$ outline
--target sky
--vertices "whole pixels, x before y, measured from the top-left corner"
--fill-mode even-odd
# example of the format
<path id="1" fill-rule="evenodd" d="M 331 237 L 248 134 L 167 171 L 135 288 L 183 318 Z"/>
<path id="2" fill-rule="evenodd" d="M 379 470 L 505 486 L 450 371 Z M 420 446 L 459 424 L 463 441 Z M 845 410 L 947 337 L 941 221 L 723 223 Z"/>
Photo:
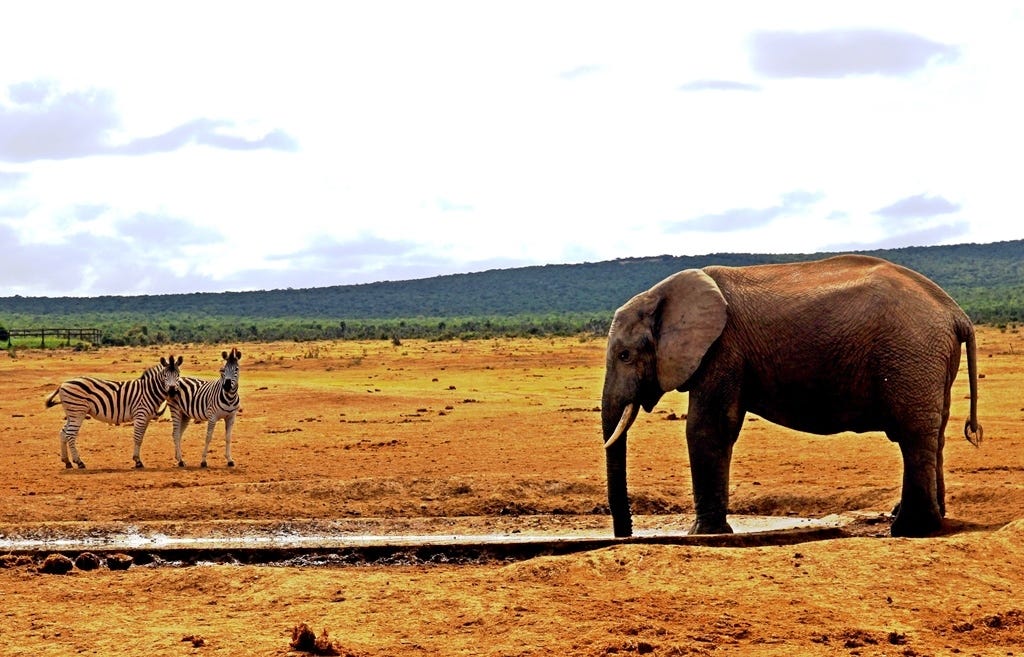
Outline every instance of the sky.
<path id="1" fill-rule="evenodd" d="M 653 256 L 732 252 L 806 253 L 1024 239 L 1021 159 L 1024 148 L 1024 4 L 1013 2 L 714 2 L 256 2 L 41 2 L 6 3 L 0 31 L 0 297 L 131 295 L 313 287 L 411 279 L 504 268 Z"/>

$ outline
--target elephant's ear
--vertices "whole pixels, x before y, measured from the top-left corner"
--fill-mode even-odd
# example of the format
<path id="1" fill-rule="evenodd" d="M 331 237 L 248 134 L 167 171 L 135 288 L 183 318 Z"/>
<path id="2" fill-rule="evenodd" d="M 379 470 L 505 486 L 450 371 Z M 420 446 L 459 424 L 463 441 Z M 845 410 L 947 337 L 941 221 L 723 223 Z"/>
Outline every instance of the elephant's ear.
<path id="1" fill-rule="evenodd" d="M 727 303 L 715 281 L 701 270 L 691 269 L 674 274 L 655 286 L 652 292 L 656 292 L 661 298 L 659 322 L 656 333 L 657 347 L 657 374 L 662 390 L 667 392 L 681 387 L 697 370 L 705 353 L 721 334 L 725 326 L 727 314 Z"/>

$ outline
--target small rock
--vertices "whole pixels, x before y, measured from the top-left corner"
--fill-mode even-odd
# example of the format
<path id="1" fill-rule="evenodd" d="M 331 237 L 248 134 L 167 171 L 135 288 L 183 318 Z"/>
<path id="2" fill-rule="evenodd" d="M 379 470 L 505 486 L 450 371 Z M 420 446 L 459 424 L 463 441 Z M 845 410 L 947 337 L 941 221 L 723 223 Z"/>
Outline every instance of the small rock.
<path id="1" fill-rule="evenodd" d="M 107 557 L 107 567 L 111 570 L 127 570 L 133 563 L 133 558 L 129 555 L 121 553 L 113 554 Z"/>
<path id="2" fill-rule="evenodd" d="M 39 572 L 50 574 L 65 574 L 71 571 L 74 565 L 73 561 L 69 558 L 60 554 L 49 554 L 39 568 Z"/>
<path id="3" fill-rule="evenodd" d="M 101 564 L 101 560 L 96 554 L 89 552 L 84 552 L 77 556 L 74 562 L 75 567 L 83 571 L 91 571 L 99 568 Z"/>

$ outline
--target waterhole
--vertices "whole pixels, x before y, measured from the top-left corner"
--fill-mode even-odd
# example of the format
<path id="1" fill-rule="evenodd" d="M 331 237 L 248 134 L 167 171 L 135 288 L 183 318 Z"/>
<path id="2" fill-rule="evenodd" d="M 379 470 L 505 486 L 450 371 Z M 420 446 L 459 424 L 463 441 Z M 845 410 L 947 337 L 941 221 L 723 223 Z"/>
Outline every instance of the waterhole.
<path id="1" fill-rule="evenodd" d="M 780 545 L 842 537 L 853 519 L 843 516 L 812 518 L 754 516 L 730 516 L 734 534 L 690 536 L 686 530 L 693 518 L 683 516 L 635 516 L 633 537 L 613 538 L 607 516 L 533 516 L 509 517 L 386 519 L 361 519 L 330 521 L 167 523 L 89 525 L 84 523 L 62 523 L 22 527 L 0 536 L 0 552 L 42 559 L 55 553 L 73 558 L 85 552 L 104 557 L 115 554 L 131 556 L 136 566 L 179 566 L 209 563 L 228 563 L 306 566 L 416 564 L 464 564 L 527 559 L 543 555 L 565 554 L 629 543 L 679 545 L 734 546 Z"/>

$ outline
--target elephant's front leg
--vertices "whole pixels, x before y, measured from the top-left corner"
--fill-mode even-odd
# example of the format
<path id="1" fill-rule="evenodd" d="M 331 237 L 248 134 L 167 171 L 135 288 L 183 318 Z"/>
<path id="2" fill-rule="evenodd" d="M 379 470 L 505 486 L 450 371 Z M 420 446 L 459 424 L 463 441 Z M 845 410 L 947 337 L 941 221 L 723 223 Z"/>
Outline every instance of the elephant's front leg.
<path id="1" fill-rule="evenodd" d="M 696 515 L 690 534 L 704 534 L 733 533 L 726 519 L 728 507 L 730 467 L 733 447 L 741 426 L 744 413 L 740 411 L 737 404 L 731 406 L 705 405 L 691 393 L 690 407 L 687 420 L 687 439 Z"/>

